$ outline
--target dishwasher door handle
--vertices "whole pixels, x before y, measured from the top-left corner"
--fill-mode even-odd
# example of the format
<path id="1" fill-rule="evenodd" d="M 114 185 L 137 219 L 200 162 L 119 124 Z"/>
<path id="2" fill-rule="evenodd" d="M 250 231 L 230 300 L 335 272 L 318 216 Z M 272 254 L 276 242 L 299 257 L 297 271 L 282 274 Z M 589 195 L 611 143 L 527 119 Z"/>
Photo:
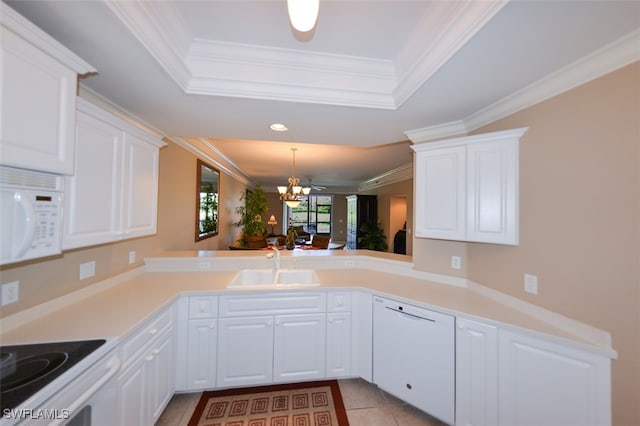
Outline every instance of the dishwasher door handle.
<path id="1" fill-rule="evenodd" d="M 420 320 L 424 320 L 432 322 L 436 322 L 436 320 L 431 318 L 421 316 L 406 312 L 396 309 L 389 307 L 385 307 L 385 308 L 402 315 L 402 316 L 406 316 L 410 318 L 411 319 Z"/>

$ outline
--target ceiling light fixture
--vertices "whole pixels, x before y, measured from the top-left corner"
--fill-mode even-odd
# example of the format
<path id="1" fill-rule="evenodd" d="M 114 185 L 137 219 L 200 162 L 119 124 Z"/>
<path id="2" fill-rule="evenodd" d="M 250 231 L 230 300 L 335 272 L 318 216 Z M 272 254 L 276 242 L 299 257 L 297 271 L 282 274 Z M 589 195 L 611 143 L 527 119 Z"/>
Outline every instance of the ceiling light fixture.
<path id="1" fill-rule="evenodd" d="M 302 196 L 310 193 L 311 188 L 306 187 L 304 188 L 299 185 L 300 181 L 295 175 L 295 156 L 296 148 L 291 148 L 293 155 L 293 161 L 292 176 L 288 180 L 289 186 L 278 186 L 277 188 L 280 195 L 280 199 L 292 208 L 298 206 L 302 200 Z"/>
<path id="2" fill-rule="evenodd" d="M 318 15 L 319 7 L 319 0 L 287 0 L 288 11 L 291 24 L 297 30 L 301 32 L 306 32 L 311 30 L 315 26 Z"/>
<path id="3" fill-rule="evenodd" d="M 288 129 L 288 128 L 285 124 L 279 123 L 274 123 L 270 125 L 270 129 L 280 132 L 287 131 Z"/>

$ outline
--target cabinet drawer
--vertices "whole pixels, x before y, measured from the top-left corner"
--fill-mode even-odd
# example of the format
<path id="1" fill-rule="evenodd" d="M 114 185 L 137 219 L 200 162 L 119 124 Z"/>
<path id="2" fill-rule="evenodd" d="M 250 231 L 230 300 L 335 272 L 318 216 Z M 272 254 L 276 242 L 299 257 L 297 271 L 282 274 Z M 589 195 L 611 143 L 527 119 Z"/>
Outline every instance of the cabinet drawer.
<path id="1" fill-rule="evenodd" d="M 265 295 L 244 295 L 220 296 L 219 311 L 220 317 L 227 317 L 278 314 L 309 313 L 324 312 L 326 308 L 326 295 L 322 292 L 290 292 Z"/>
<path id="2" fill-rule="evenodd" d="M 189 319 L 213 318 L 217 317 L 218 313 L 218 300 L 217 296 L 189 296 Z"/>
<path id="3" fill-rule="evenodd" d="M 344 292 L 342 291 L 339 292 L 333 291 L 327 293 L 327 312 L 351 312 L 351 292 L 347 291 Z"/>
<path id="4" fill-rule="evenodd" d="M 154 337 L 159 335 L 162 332 L 171 327 L 173 318 L 172 317 L 173 309 L 167 309 L 152 319 L 149 323 L 145 325 L 137 332 L 123 342 L 122 346 L 122 358 L 125 365 L 132 361 L 135 354 L 144 348 Z"/>

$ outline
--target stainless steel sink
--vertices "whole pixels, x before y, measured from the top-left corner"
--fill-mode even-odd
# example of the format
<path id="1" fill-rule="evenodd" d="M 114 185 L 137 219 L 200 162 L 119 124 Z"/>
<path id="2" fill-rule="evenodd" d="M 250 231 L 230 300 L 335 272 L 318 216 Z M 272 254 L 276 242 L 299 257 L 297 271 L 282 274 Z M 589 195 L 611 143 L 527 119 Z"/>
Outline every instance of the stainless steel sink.
<path id="1" fill-rule="evenodd" d="M 294 286 L 319 286 L 320 284 L 317 275 L 314 270 L 300 269 L 281 269 L 277 270 L 269 269 L 246 269 L 238 272 L 226 288 L 261 288 L 272 287 L 276 288 Z"/>

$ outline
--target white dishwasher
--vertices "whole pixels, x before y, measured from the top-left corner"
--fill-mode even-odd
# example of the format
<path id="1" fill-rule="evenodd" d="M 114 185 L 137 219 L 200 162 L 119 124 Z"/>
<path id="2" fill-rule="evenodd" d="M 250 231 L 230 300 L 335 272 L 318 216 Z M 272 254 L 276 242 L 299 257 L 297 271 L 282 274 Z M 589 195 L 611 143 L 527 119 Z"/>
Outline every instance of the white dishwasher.
<path id="1" fill-rule="evenodd" d="M 455 402 L 455 317 L 383 298 L 374 297 L 373 316 L 373 380 L 380 388 L 449 424 L 454 424 Z"/>

